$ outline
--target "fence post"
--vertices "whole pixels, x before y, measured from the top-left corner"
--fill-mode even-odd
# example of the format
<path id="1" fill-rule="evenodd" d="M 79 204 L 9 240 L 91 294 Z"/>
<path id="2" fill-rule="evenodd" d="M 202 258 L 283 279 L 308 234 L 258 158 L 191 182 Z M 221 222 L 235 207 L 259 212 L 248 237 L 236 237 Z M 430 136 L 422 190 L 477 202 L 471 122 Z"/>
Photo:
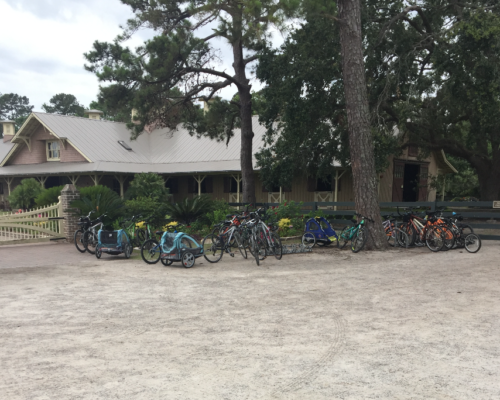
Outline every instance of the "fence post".
<path id="1" fill-rule="evenodd" d="M 318 202 L 314 202 L 314 211 L 317 211 L 318 209 Z"/>
<path id="2" fill-rule="evenodd" d="M 64 235 L 67 241 L 72 243 L 74 239 L 74 233 L 78 228 L 77 221 L 78 223 L 78 216 L 74 212 L 75 210 L 70 207 L 71 202 L 80 198 L 80 194 L 74 185 L 68 184 L 61 190 L 60 203 L 60 209 L 62 209 L 62 214 L 61 216 L 65 218 L 64 229 Z"/>

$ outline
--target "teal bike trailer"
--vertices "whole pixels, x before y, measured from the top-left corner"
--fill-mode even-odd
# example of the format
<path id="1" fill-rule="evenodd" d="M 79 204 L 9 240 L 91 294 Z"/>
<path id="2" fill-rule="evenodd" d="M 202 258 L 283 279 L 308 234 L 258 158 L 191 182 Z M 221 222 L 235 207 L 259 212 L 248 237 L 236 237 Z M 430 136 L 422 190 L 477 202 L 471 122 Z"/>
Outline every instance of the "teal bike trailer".
<path id="1" fill-rule="evenodd" d="M 101 230 L 98 231 L 98 245 L 97 243 L 95 254 L 98 259 L 100 259 L 103 253 L 114 255 L 124 254 L 125 258 L 130 258 L 132 253 L 133 249 L 132 245 L 124 229 L 120 230 L 111 231 Z"/>
<path id="2" fill-rule="evenodd" d="M 203 247 L 193 238 L 185 233 L 179 232 L 177 233 L 165 232 L 162 236 L 160 243 L 161 255 L 160 257 L 164 265 L 169 265 L 174 262 L 181 262 L 184 267 L 189 268 L 195 264 L 195 259 L 203 256 Z"/>

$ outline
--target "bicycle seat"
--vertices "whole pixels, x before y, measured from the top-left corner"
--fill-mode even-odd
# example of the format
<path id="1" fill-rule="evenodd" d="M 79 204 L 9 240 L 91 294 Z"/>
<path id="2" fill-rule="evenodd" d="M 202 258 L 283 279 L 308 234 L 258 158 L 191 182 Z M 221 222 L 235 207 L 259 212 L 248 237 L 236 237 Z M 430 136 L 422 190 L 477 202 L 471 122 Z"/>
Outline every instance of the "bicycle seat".
<path id="1" fill-rule="evenodd" d="M 156 235 L 163 235 L 164 232 L 162 231 L 156 231 Z"/>

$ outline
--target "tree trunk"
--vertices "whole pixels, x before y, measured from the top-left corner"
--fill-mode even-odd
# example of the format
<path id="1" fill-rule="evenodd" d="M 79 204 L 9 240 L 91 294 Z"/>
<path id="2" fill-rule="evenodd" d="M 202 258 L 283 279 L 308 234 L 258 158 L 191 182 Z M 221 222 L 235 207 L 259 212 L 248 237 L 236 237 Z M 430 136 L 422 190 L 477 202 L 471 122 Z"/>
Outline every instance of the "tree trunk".
<path id="1" fill-rule="evenodd" d="M 254 135 L 252 125 L 252 112 L 251 95 L 250 91 L 251 87 L 250 82 L 246 76 L 245 65 L 244 61 L 242 44 L 241 39 L 233 44 L 233 67 L 235 71 L 235 76 L 240 84 L 238 89 L 240 100 L 241 137 L 240 161 L 242 178 L 243 194 L 243 203 L 251 204 L 255 204 L 256 200 L 255 189 L 255 177 L 253 169 L 253 148 L 252 143 Z M 234 18 L 233 21 L 237 30 L 239 28 L 239 18 Z"/>
<path id="2" fill-rule="evenodd" d="M 493 162 L 481 163 L 486 165 L 477 166 L 478 162 L 474 166 L 478 176 L 480 195 L 480 201 L 487 201 L 500 200 L 500 159 L 498 160 L 493 160 Z"/>
<path id="3" fill-rule="evenodd" d="M 384 249 L 388 248 L 387 238 L 383 230 L 378 201 L 377 181 L 374 156 L 374 146 L 370 128 L 370 121 L 362 46 L 361 17 L 360 0 L 339 0 L 340 34 L 344 88 L 347 110 L 350 151 L 351 164 L 354 181 L 354 191 L 355 203 L 357 212 L 374 220 L 374 223 L 366 221 L 366 225 L 368 233 L 367 249 Z"/>

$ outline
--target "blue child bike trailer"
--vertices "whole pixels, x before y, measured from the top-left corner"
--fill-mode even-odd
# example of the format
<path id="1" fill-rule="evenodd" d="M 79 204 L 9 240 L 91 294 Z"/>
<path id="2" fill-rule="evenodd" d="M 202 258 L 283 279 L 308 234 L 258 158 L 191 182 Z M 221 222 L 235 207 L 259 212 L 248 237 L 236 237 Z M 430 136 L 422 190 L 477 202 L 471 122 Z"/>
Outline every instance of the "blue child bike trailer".
<path id="1" fill-rule="evenodd" d="M 323 217 L 310 218 L 306 223 L 305 229 L 305 233 L 310 232 L 315 236 L 316 242 L 319 245 L 328 245 L 332 243 L 338 243 L 338 237 L 335 231 L 332 227 L 330 223 Z"/>
<path id="2" fill-rule="evenodd" d="M 165 265 L 169 265 L 175 261 L 181 261 L 184 267 L 189 268 L 193 266 L 196 258 L 203 256 L 203 248 L 194 238 L 182 232 L 165 232 L 162 236 L 160 243 L 161 255 L 161 260 Z"/>
<path id="3" fill-rule="evenodd" d="M 101 258 L 102 253 L 106 253 L 116 255 L 123 253 L 127 259 L 131 256 L 133 249 L 125 230 L 122 229 L 113 231 L 101 230 L 98 231 L 98 242 L 95 253 L 97 258 Z"/>

